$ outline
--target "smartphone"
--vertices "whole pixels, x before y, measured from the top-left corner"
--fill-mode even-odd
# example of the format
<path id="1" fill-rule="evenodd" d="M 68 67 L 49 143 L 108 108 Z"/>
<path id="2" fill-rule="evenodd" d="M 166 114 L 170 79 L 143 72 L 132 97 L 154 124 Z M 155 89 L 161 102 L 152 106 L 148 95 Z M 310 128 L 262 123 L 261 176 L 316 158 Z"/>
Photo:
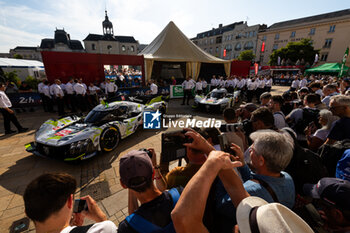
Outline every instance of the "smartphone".
<path id="1" fill-rule="evenodd" d="M 88 207 L 86 201 L 87 200 L 77 199 L 74 201 L 73 212 L 75 213 L 79 213 L 83 211 L 83 210 L 87 211 L 88 209 Z"/>
<path id="2" fill-rule="evenodd" d="M 217 137 L 219 138 L 220 146 L 221 150 L 235 156 L 235 151 L 230 148 L 231 146 L 229 142 L 228 143 L 227 135 L 223 133 L 222 133 Z"/>

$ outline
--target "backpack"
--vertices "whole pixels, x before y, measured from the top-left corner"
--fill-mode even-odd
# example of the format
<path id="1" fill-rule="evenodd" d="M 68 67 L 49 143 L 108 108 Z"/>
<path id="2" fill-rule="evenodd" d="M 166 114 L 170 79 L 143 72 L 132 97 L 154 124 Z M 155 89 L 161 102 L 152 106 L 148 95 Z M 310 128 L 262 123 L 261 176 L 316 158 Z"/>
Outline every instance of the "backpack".
<path id="1" fill-rule="evenodd" d="M 335 176 L 336 168 L 338 162 L 341 158 L 343 154 L 346 149 L 350 149 L 350 139 L 346 139 L 344 140 L 335 142 L 333 145 L 325 144 L 320 147 L 318 151 L 319 154 L 323 163 L 326 167 L 330 176 L 334 177 Z"/>
<path id="2" fill-rule="evenodd" d="M 145 219 L 141 216 L 135 213 L 132 214 L 126 217 L 126 220 L 133 229 L 140 233 L 169 233 L 176 233 L 172 222 L 163 228 L 160 227 L 152 223 Z M 179 199 L 180 195 L 179 191 L 175 188 L 171 188 L 168 192 L 172 198 L 173 202 L 173 209 Z"/>
<path id="3" fill-rule="evenodd" d="M 78 226 L 72 229 L 69 233 L 86 233 L 93 225 L 92 223 L 91 225 L 83 226 Z"/>
<path id="4" fill-rule="evenodd" d="M 287 130 L 286 130 L 292 137 L 294 141 L 294 145 L 293 156 L 290 162 L 284 171 L 286 171 L 293 179 L 295 187 L 297 193 L 301 194 L 303 189 L 303 185 L 307 183 L 316 184 L 321 178 L 329 176 L 326 168 L 323 164 L 321 159 L 319 155 L 304 147 L 300 146 L 293 134 Z"/>
<path id="5" fill-rule="evenodd" d="M 295 132 L 299 134 L 305 134 L 304 131 L 307 126 L 309 126 L 309 124 L 313 122 L 316 126 L 318 128 L 320 128 L 320 124 L 318 123 L 319 111 L 318 109 L 304 108 L 303 109 L 303 115 L 301 119 L 297 122 L 296 123 L 293 128 L 294 128 Z"/>

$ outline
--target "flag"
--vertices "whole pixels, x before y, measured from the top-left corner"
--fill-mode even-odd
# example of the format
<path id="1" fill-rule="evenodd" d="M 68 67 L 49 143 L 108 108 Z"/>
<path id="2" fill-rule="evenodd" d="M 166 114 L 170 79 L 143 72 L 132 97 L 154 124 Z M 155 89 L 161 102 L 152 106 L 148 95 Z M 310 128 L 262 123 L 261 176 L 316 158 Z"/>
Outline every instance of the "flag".
<path id="1" fill-rule="evenodd" d="M 257 75 L 259 66 L 258 63 L 255 63 L 254 66 L 255 71 L 255 75 Z"/>
<path id="2" fill-rule="evenodd" d="M 314 63 L 316 64 L 318 61 L 319 56 L 316 52 L 315 57 Z"/>
<path id="3" fill-rule="evenodd" d="M 226 49 L 224 49 L 223 53 L 223 57 L 226 57 Z"/>
<path id="4" fill-rule="evenodd" d="M 342 77 L 344 72 L 344 68 L 347 58 L 347 57 L 349 53 L 349 48 L 348 46 L 344 54 L 342 61 L 341 71 L 340 72 L 339 77 Z"/>
<path id="5" fill-rule="evenodd" d="M 277 62 L 278 66 L 281 64 L 281 58 L 278 56 Z"/>
<path id="6" fill-rule="evenodd" d="M 263 41 L 262 43 L 261 52 L 264 52 L 265 48 L 265 42 Z"/>

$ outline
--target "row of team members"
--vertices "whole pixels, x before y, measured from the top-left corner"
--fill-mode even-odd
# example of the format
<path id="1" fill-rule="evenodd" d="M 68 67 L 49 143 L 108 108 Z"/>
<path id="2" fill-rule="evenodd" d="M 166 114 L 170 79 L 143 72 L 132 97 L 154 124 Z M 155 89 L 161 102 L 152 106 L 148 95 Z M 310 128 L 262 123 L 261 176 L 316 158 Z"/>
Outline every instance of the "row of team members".
<path id="1" fill-rule="evenodd" d="M 57 104 L 58 114 L 60 115 L 64 115 L 64 105 L 73 112 L 76 112 L 78 107 L 81 112 L 86 112 L 88 105 L 95 106 L 98 102 L 98 98 L 97 93 L 102 91 L 109 97 L 113 97 L 118 89 L 118 87 L 108 79 L 104 82 L 98 87 L 91 82 L 88 87 L 84 82 L 83 84 L 83 79 L 75 80 L 71 77 L 66 84 L 62 83 L 59 79 L 56 79 L 52 85 L 47 80 L 43 80 L 42 82 L 38 84 L 38 91 L 42 99 L 43 103 L 44 110 L 48 112 L 53 112 L 53 104 Z"/>

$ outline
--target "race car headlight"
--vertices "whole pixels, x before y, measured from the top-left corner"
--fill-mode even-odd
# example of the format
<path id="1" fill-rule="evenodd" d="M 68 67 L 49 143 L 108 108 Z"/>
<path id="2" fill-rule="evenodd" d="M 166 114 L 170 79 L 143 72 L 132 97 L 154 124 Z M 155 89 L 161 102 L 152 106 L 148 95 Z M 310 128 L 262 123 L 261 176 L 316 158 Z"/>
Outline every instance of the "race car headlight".
<path id="1" fill-rule="evenodd" d="M 73 155 L 79 155 L 83 153 L 87 153 L 92 152 L 95 148 L 93 147 L 91 139 L 86 139 L 84 140 L 78 141 L 71 144 L 70 147 L 70 154 Z"/>

